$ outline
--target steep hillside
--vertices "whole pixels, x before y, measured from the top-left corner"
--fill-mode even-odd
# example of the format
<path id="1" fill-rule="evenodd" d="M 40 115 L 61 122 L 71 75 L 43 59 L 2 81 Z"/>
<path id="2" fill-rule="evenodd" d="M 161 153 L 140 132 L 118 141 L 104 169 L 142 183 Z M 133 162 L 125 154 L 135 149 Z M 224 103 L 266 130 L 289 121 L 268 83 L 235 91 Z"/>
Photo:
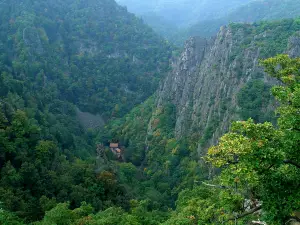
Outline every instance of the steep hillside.
<path id="1" fill-rule="evenodd" d="M 176 106 L 176 117 L 175 134 L 177 138 L 188 136 L 194 133 L 198 133 L 201 137 L 200 146 L 206 144 L 210 145 L 215 143 L 218 138 L 229 128 L 230 121 L 240 119 L 245 119 L 252 117 L 255 121 L 260 122 L 268 120 L 272 120 L 272 106 L 270 105 L 270 97 L 269 88 L 273 83 L 264 74 L 262 69 L 259 65 L 259 59 L 266 58 L 289 51 L 294 56 L 299 55 L 299 46 L 297 33 L 300 27 L 300 21 L 291 19 L 278 22 L 265 22 L 253 24 L 233 24 L 226 28 L 222 28 L 215 39 L 209 41 L 201 38 L 192 38 L 186 44 L 185 50 L 179 59 L 173 66 L 173 72 L 169 74 L 160 87 L 158 91 L 157 106 L 160 107 L 171 102 Z"/>
<path id="2" fill-rule="evenodd" d="M 300 206 L 299 176 L 300 160 L 299 155 L 300 58 L 292 59 L 285 55 L 263 61 L 264 69 L 259 64 L 260 59 L 286 52 L 293 57 L 300 56 L 300 19 L 290 19 L 277 22 L 266 22 L 251 24 L 235 24 L 222 28 L 215 39 L 190 38 L 178 59 L 172 61 L 172 69 L 161 83 L 155 94 L 121 118 L 109 122 L 94 140 L 92 131 L 85 133 L 75 119 L 76 111 L 75 102 L 81 108 L 85 105 L 81 101 L 66 100 L 65 89 L 71 80 L 72 73 L 61 73 L 54 63 L 67 66 L 72 57 L 65 62 L 54 60 L 56 55 L 42 44 L 46 33 L 41 29 L 24 27 L 16 32 L 5 23 L 1 25 L 14 33 L 5 39 L 1 78 L 0 124 L 0 224 L 69 225 L 101 225 L 114 224 L 151 225 L 238 224 L 270 224 L 279 225 L 300 220 L 298 213 Z M 102 7 L 109 11 L 105 18 L 105 22 L 114 21 L 112 29 L 120 27 L 118 22 L 113 19 L 114 9 L 124 10 L 110 1 L 93 1 L 57 2 L 66 7 L 72 7 L 63 14 L 71 19 L 68 33 L 72 34 L 77 28 L 75 21 L 82 21 L 82 15 L 100 16 Z M 19 1 L 12 7 L 7 7 L 8 12 L 13 12 L 30 22 L 35 14 L 30 5 L 47 3 L 43 1 Z M 90 77 L 85 73 L 86 65 L 94 66 L 91 48 L 83 47 L 83 58 L 90 57 L 77 67 L 86 79 Z M 113 150 L 107 147 L 110 141 L 119 141 L 122 157 L 116 162 Z M 230 132 L 221 139 L 220 144 L 207 150 L 221 136 L 229 130 L 231 120 L 247 119 L 254 118 L 233 124 Z M 87 158 L 97 142 L 97 157 L 85 161 L 78 158 Z M 33 66 L 39 67 L 40 63 L 46 68 L 37 77 Z M 67 43 L 73 43 L 70 51 L 77 48 L 76 36 L 72 36 Z M 215 176 L 214 170 L 204 162 L 219 168 L 219 176 Z M 278 120 L 273 113 L 278 103 L 280 114 Z M 89 36 L 80 32 L 81 41 L 85 43 Z M 120 60 L 120 54 L 114 54 L 106 57 Z M 14 25 L 22 24 L 17 19 L 10 22 Z M 56 42 L 61 43 L 65 36 L 61 35 Z M 275 84 L 280 85 L 272 89 L 272 96 L 269 88 Z M 254 124 L 268 120 L 274 123 Z M 119 106 L 115 106 L 113 116 L 117 113 Z M 111 37 L 107 32 L 108 44 Z M 158 52 L 167 46 L 162 45 Z M 274 102 L 273 95 L 279 102 Z"/>
<path id="3" fill-rule="evenodd" d="M 244 5 L 239 7 L 228 14 L 219 18 L 215 19 L 209 18 L 206 20 L 201 20 L 197 23 L 193 25 L 186 30 L 174 35 L 171 40 L 180 45 L 182 45 L 185 40 L 190 37 L 197 36 L 206 37 L 210 37 L 216 35 L 220 28 L 222 26 L 230 24 L 232 22 L 244 22 L 248 23 L 265 20 L 277 20 L 287 18 L 297 18 L 300 14 L 300 2 L 292 0 L 257 0 Z"/>
<path id="4" fill-rule="evenodd" d="M 94 0 L 84 1 L 31 1 L 1 1 L 1 47 L 3 70 L 12 71 L 19 80 L 24 79 L 17 74 L 23 74 L 33 82 L 37 89 L 49 88 L 54 85 L 57 92 L 57 97 L 75 104 L 83 111 L 104 114 L 109 117 L 123 115 L 127 112 L 136 104 L 141 102 L 151 95 L 157 87 L 160 78 L 168 68 L 170 53 L 170 47 L 140 20 L 112 1 L 98 1 Z"/>
<path id="5" fill-rule="evenodd" d="M 300 42 L 299 35 L 300 25 L 299 20 L 286 20 L 281 22 L 249 24 L 234 24 L 228 27 L 221 29 L 216 38 L 209 40 L 198 38 L 192 38 L 187 42 L 184 50 L 179 58 L 172 63 L 172 70 L 161 84 L 155 95 L 155 100 L 147 101 L 122 119 L 114 122 L 106 127 L 107 131 L 99 137 L 99 141 L 108 138 L 117 138 L 125 145 L 128 150 L 127 160 L 146 169 L 146 174 L 156 188 L 164 193 L 171 193 L 176 196 L 182 188 L 192 187 L 195 180 L 200 180 L 210 175 L 204 166 L 198 163 L 200 157 L 204 156 L 208 147 L 217 143 L 218 138 L 228 130 L 232 121 L 251 117 L 257 122 L 274 121 L 275 117 L 274 110 L 276 104 L 270 93 L 270 87 L 276 84 L 275 80 L 267 76 L 259 65 L 259 60 L 280 53 L 289 52 L 292 57 L 300 56 Z"/>
<path id="6" fill-rule="evenodd" d="M 3 217 L 3 210 L 14 212 L 27 222 L 38 220 L 43 217 L 45 212 L 62 202 L 69 202 L 72 209 L 89 203 L 96 211 L 115 206 L 129 207 L 129 197 L 113 167 L 104 172 L 95 165 L 96 146 L 93 139 L 93 131 L 85 132 L 78 119 L 90 128 L 103 125 L 102 117 L 111 118 L 123 115 L 155 92 L 160 79 L 168 69 L 171 48 L 140 20 L 111 0 L 39 0 L 5 0 L 0 2 L 0 208 L 0 224 L 17 224 L 9 222 L 9 217 Z M 88 113 L 99 114 L 97 116 Z"/>

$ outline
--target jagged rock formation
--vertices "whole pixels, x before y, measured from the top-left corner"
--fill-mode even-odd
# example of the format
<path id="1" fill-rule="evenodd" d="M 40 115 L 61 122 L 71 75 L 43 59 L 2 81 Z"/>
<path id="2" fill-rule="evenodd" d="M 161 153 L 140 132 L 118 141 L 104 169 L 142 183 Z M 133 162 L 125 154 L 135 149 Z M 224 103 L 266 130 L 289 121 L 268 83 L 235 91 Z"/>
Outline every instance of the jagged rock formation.
<path id="1" fill-rule="evenodd" d="M 215 39 L 207 40 L 195 37 L 187 41 L 184 50 L 179 59 L 172 64 L 172 70 L 161 84 L 157 94 L 157 101 L 156 103 L 158 108 L 168 103 L 173 103 L 176 107 L 176 115 L 175 136 L 179 139 L 197 132 L 200 138 L 199 151 L 200 154 L 209 146 L 216 143 L 219 137 L 226 132 L 229 128 L 231 121 L 241 119 L 237 99 L 237 95 L 241 89 L 251 80 L 258 79 L 267 84 L 271 84 L 275 82 L 265 74 L 259 64 L 259 59 L 265 57 L 264 52 L 264 47 L 260 47 L 257 43 L 272 38 L 272 31 L 265 32 L 261 32 L 251 36 L 247 30 L 241 28 L 223 27 L 220 31 Z M 300 44 L 299 37 L 294 36 L 290 38 L 287 48 L 291 56 L 299 56 L 300 52 Z M 270 101 L 269 103 L 265 103 L 261 110 L 265 112 L 271 111 L 274 107 L 274 102 Z M 244 43 L 246 38 L 247 44 Z"/>
<path id="2" fill-rule="evenodd" d="M 300 32 L 298 32 L 298 33 L 294 35 L 289 39 L 288 50 L 288 54 L 292 57 L 300 57 Z"/>
<path id="3" fill-rule="evenodd" d="M 250 116 L 257 122 L 269 121 L 274 122 L 275 118 L 274 109 L 276 104 L 270 92 L 270 88 L 277 82 L 264 72 L 263 68 L 259 66 L 260 59 L 274 56 L 278 54 L 288 52 L 292 57 L 300 54 L 299 34 L 300 26 L 297 21 L 290 20 L 281 22 L 256 24 L 234 24 L 227 27 L 223 27 L 215 38 L 207 40 L 202 38 L 195 37 L 188 40 L 182 54 L 170 64 L 172 69 L 161 83 L 152 100 L 145 102 L 133 110 L 123 119 L 109 125 L 106 132 L 124 142 L 131 153 L 131 157 L 137 165 L 148 165 L 157 168 L 157 160 L 162 165 L 179 156 L 183 157 L 191 154 L 195 159 L 198 150 L 200 156 L 206 153 L 207 148 L 215 144 L 222 135 L 228 131 L 232 121 L 239 120 L 247 120 Z M 184 152 L 187 148 L 191 153 Z"/>

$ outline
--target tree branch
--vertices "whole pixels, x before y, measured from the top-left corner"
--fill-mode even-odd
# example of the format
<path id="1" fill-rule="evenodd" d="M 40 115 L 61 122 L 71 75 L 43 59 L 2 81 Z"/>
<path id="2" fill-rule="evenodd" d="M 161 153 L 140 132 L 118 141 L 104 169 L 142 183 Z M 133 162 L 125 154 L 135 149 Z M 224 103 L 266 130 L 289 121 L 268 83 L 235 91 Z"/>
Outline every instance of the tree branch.
<path id="1" fill-rule="evenodd" d="M 219 185 L 215 185 L 206 183 L 202 181 L 201 183 L 206 186 L 213 188 L 221 189 L 230 191 L 241 195 L 245 195 L 245 193 L 241 192 L 236 189 L 236 187 L 232 187 Z"/>
<path id="2" fill-rule="evenodd" d="M 289 218 L 292 220 L 297 220 L 295 221 L 300 222 L 300 218 L 296 216 L 293 216 Z"/>
<path id="3" fill-rule="evenodd" d="M 236 216 L 237 217 L 232 217 L 227 220 L 228 221 L 236 220 L 237 218 L 237 220 L 243 218 L 256 212 L 262 209 L 262 206 L 257 206 L 259 207 L 256 207 L 248 211 Z"/>
<path id="4" fill-rule="evenodd" d="M 230 188 L 225 186 L 217 185 L 210 184 L 203 182 L 201 183 L 205 185 L 205 186 L 214 187 L 212 188 L 226 189 L 232 189 Z"/>
<path id="5" fill-rule="evenodd" d="M 299 169 L 300 169 L 300 165 L 294 161 L 290 160 L 285 160 L 283 161 L 286 165 L 287 164 L 293 165 Z"/>
<path id="6" fill-rule="evenodd" d="M 237 160 L 233 161 L 227 161 L 228 164 L 233 165 L 239 164 L 239 161 Z"/>
<path id="7" fill-rule="evenodd" d="M 267 225 L 267 223 L 266 222 L 258 221 L 252 221 L 252 224 Z"/>

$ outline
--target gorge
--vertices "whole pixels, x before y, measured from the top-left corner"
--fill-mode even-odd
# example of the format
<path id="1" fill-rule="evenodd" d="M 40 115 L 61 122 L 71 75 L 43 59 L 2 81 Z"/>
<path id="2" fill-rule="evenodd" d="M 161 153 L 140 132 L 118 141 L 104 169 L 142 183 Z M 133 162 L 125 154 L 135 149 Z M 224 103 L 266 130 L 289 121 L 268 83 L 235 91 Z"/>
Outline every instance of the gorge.
<path id="1" fill-rule="evenodd" d="M 0 225 L 133 225 L 258 224 L 291 224 L 299 221 L 300 197 L 299 187 L 300 143 L 299 129 L 300 21 L 299 17 L 275 21 L 260 21 L 252 23 L 234 23 L 220 27 L 218 33 L 211 37 L 189 37 L 182 49 L 157 34 L 140 19 L 112 0 L 40 0 L 2 0 L 0 4 L 0 215 Z M 226 2 L 238 10 L 242 1 Z"/>

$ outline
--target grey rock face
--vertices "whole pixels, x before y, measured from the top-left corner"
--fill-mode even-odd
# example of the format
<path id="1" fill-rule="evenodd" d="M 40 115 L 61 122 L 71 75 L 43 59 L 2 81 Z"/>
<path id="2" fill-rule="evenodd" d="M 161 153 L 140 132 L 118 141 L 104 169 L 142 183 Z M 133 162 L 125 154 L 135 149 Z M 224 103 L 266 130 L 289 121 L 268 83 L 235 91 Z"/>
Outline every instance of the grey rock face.
<path id="1" fill-rule="evenodd" d="M 40 36 L 36 28 L 30 27 L 26 27 L 28 28 L 23 29 L 23 40 L 26 46 L 28 47 L 29 51 L 29 56 L 32 57 L 34 56 L 32 55 L 41 55 L 45 52 L 44 51 L 40 37 Z"/>
<path id="2" fill-rule="evenodd" d="M 186 118 L 191 117 L 192 109 L 190 104 L 193 97 L 193 93 L 195 86 L 195 82 L 197 79 L 197 73 L 199 70 L 199 66 L 203 60 L 208 47 L 208 43 L 207 40 L 199 38 L 191 38 L 186 44 L 185 51 L 181 55 L 178 61 L 172 63 L 173 70 L 161 85 L 158 94 L 157 105 L 159 107 L 167 102 L 170 102 L 177 106 L 178 113 L 177 114 L 176 129 L 175 131 L 178 138 L 187 128 Z"/>
<path id="3" fill-rule="evenodd" d="M 292 57 L 300 57 L 300 31 L 297 35 L 290 37 L 288 47 L 288 54 Z"/>
<path id="4" fill-rule="evenodd" d="M 199 153 L 203 155 L 207 147 L 217 143 L 219 137 L 225 133 L 229 128 L 232 121 L 240 119 L 238 112 L 237 94 L 251 79 L 260 79 L 267 83 L 273 84 L 275 81 L 265 74 L 259 65 L 260 53 L 261 49 L 255 43 L 256 38 L 266 38 L 268 34 L 264 33 L 253 38 L 247 47 L 242 48 L 243 41 L 247 36 L 241 29 L 233 34 L 232 29 L 222 27 L 217 37 L 213 40 L 207 40 L 199 38 L 192 38 L 186 42 L 186 46 L 179 59 L 172 64 L 172 70 L 161 84 L 157 94 L 157 108 L 165 104 L 172 103 L 176 106 L 176 118 L 175 135 L 177 139 L 197 133 L 202 141 L 199 145 Z M 289 42 L 289 53 L 293 56 L 298 56 L 300 53 L 300 37 L 292 37 Z M 265 107 L 269 109 L 273 107 L 271 103 Z"/>

